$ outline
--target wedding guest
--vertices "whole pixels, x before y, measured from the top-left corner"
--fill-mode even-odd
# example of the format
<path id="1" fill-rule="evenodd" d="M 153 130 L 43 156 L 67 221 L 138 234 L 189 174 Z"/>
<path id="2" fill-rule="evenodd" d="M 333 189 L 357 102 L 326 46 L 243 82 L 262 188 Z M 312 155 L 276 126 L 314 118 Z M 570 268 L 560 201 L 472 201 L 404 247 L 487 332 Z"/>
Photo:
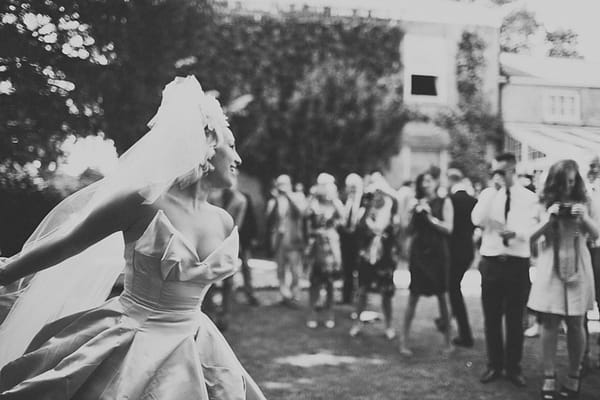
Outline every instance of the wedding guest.
<path id="1" fill-rule="evenodd" d="M 590 215 L 593 211 L 586 193 L 586 188 L 575 161 L 571 160 L 563 160 L 556 163 L 550 168 L 541 198 L 544 210 L 541 223 L 530 240 L 535 241 L 543 235 L 544 243 L 536 267 L 536 273 L 529 298 L 528 307 L 541 314 L 542 327 L 541 331 L 542 359 L 544 378 L 542 390 L 542 397 L 549 400 L 554 399 L 557 395 L 561 398 L 576 398 L 581 387 L 581 366 L 585 349 L 584 315 L 593 308 L 594 296 L 593 273 L 590 254 L 586 244 L 586 238 L 597 239 L 599 234 L 597 222 Z M 567 348 L 569 356 L 569 366 L 568 375 L 562 387 L 557 390 L 555 364 L 559 325 L 563 318 L 567 323 Z"/>
<path id="2" fill-rule="evenodd" d="M 404 318 L 403 333 L 400 344 L 400 352 L 406 356 L 412 356 L 412 351 L 410 347 L 410 330 L 418 301 L 421 296 L 436 296 L 441 317 L 435 320 L 436 326 L 444 334 L 445 352 L 452 351 L 450 318 L 447 299 L 450 256 L 448 243 L 454 227 L 454 212 L 452 201 L 446 197 L 438 197 L 438 191 L 440 184 L 440 170 L 436 167 L 432 167 L 426 172 L 418 176 L 416 180 L 416 197 L 418 202 L 412 211 L 412 217 L 409 227 L 409 232 L 412 236 L 409 263 L 411 279 L 409 288 L 410 292 Z"/>
<path id="3" fill-rule="evenodd" d="M 397 202 L 395 196 L 391 194 L 386 182 L 382 182 L 378 176 L 367 188 L 364 198 L 365 212 L 357 228 L 360 242 L 359 251 L 359 283 L 356 310 L 357 319 L 350 331 L 351 337 L 359 334 L 364 326 L 359 316 L 366 308 L 369 292 L 375 292 L 381 294 L 386 336 L 390 340 L 397 336 L 392 326 L 392 299 L 395 292 L 395 286 L 393 278 L 397 260 L 397 243 L 394 223 L 397 211 Z"/>
<path id="4" fill-rule="evenodd" d="M 492 186 L 483 190 L 472 212 L 472 222 L 482 228 L 481 259 L 479 267 L 482 281 L 482 299 L 488 362 L 487 368 L 479 380 L 484 384 L 500 378 L 504 369 L 508 379 L 517 386 L 522 387 L 527 383 L 522 373 L 521 362 L 523 349 L 523 331 L 522 324 L 525 307 L 530 286 L 529 272 L 530 262 L 530 252 L 529 237 L 538 222 L 538 202 L 535 193 L 515 183 L 516 157 L 511 153 L 503 153 L 496 158 Z M 505 332 L 501 331 L 503 318 L 505 323 Z"/>
<path id="5" fill-rule="evenodd" d="M 307 211 L 307 217 L 309 237 L 309 242 L 307 248 L 307 259 L 309 266 L 310 287 L 309 292 L 309 316 L 307 322 L 308 328 L 316 328 L 318 324 L 317 317 L 317 302 L 319 301 L 321 289 L 324 287 L 326 291 L 326 299 L 323 309 L 327 315 L 325 325 L 328 329 L 336 326 L 333 311 L 334 281 L 341 271 L 341 255 L 339 235 L 337 229 L 343 218 L 343 206 L 338 197 L 334 176 L 326 173 L 322 173 L 318 175 L 314 199 L 310 200 Z"/>
<path id="6" fill-rule="evenodd" d="M 474 343 L 472 331 L 469 322 L 467 311 L 461 289 L 461 283 L 465 273 L 471 266 L 474 258 L 474 247 L 473 236 L 475 228 L 471 220 L 471 213 L 477 201 L 474 197 L 468 194 L 468 188 L 464 183 L 464 174 L 459 168 L 450 168 L 447 173 L 451 199 L 454 212 L 454 220 L 452 233 L 450 237 L 450 265 L 449 294 L 452 311 L 457 323 L 458 336 L 452 340 L 454 345 L 466 347 L 472 347 Z"/>
<path id="7" fill-rule="evenodd" d="M 590 198 L 590 204 L 594 211 L 592 214 L 596 219 L 596 223 L 600 225 L 600 156 L 595 156 L 590 162 L 588 174 L 587 191 Z M 588 238 L 588 247 L 590 252 L 594 277 L 596 300 L 597 305 L 600 309 L 600 239 L 593 240 L 592 238 Z M 588 330 L 586 329 L 587 336 L 586 345 L 586 350 L 583 364 L 586 368 L 591 366 L 591 342 Z M 600 336 L 599 334 L 596 342 L 599 347 L 596 367 L 600 369 Z M 584 326 L 587 328 L 587 317 Z"/>
<path id="8" fill-rule="evenodd" d="M 292 191 L 291 178 L 287 175 L 281 175 L 276 179 L 274 196 L 267 202 L 267 219 L 270 223 L 270 239 L 271 247 L 274 251 L 277 264 L 277 272 L 282 300 L 282 304 L 294 308 L 298 307 L 299 281 L 302 268 L 302 259 L 305 243 L 303 231 L 303 219 L 306 207 L 306 200 L 303 193 Z"/>

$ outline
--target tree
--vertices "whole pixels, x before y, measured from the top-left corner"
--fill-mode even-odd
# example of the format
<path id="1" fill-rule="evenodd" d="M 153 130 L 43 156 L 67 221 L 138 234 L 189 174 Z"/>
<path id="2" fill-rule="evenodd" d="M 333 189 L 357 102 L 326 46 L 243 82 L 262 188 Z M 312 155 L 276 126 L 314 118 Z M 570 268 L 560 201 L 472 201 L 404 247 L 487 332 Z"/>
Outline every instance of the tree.
<path id="1" fill-rule="evenodd" d="M 437 124 L 447 129 L 450 135 L 450 154 L 453 160 L 464 168 L 467 177 L 475 181 L 485 181 L 487 177 L 486 148 L 489 143 L 499 146 L 503 138 L 502 124 L 499 116 L 493 113 L 482 92 L 483 75 L 485 63 L 484 53 L 486 46 L 485 41 L 474 32 L 464 31 L 459 45 L 456 58 L 457 86 L 459 97 L 458 110 L 440 113 L 435 120 Z"/>
<path id="2" fill-rule="evenodd" d="M 500 28 L 500 41 L 501 51 L 513 53 L 527 53 L 531 51 L 534 45 L 532 42 L 533 37 L 538 34 L 541 26 L 537 21 L 534 13 L 525 9 L 519 9 L 508 14 L 504 19 Z"/>
<path id="3" fill-rule="evenodd" d="M 579 58 L 581 57 L 578 51 L 578 34 L 570 29 L 556 29 L 558 30 L 546 32 L 546 42 L 549 47 L 547 55 L 553 57 Z"/>
<path id="4" fill-rule="evenodd" d="M 325 171 L 341 178 L 351 172 L 365 173 L 370 169 L 383 167 L 386 160 L 399 151 L 401 129 L 409 118 L 401 98 L 401 83 L 397 75 L 374 79 L 356 68 L 348 68 L 342 60 L 331 59 L 313 67 L 298 84 L 289 102 L 289 107 L 284 115 L 285 121 L 284 126 L 263 151 L 267 158 L 265 164 L 290 173 L 308 185 L 312 184 L 318 173 Z"/>
<path id="5" fill-rule="evenodd" d="M 43 169 L 57 158 L 62 137 L 75 132 L 83 135 L 95 132 L 94 125 L 101 113 L 93 98 L 82 96 L 74 79 L 77 74 L 91 75 L 95 70 L 108 62 L 90 31 L 90 26 L 81 20 L 80 1 L 54 1 L 34 2 L 7 0 L 0 5 L 0 35 L 2 39 L 2 55 L 0 59 L 0 79 L 3 89 L 0 93 L 0 159 L 7 174 L 19 178 L 27 179 L 28 174 L 19 174 L 17 170 L 34 161 L 34 167 Z"/>

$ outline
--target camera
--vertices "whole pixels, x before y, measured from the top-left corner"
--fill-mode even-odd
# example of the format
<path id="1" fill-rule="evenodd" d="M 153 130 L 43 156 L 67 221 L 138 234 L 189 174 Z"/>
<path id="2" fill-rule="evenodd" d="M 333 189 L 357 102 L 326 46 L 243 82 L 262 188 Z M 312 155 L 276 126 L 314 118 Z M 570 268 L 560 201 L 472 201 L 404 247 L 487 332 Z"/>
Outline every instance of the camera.
<path id="1" fill-rule="evenodd" d="M 558 216 L 561 217 L 573 217 L 572 212 L 572 204 L 561 204 L 559 205 Z"/>

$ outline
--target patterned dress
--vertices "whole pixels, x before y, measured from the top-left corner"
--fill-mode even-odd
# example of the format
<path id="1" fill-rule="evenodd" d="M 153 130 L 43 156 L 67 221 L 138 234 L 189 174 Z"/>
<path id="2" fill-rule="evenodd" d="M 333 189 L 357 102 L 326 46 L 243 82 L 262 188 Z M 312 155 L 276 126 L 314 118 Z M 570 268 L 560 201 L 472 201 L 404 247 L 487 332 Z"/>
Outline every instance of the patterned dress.
<path id="1" fill-rule="evenodd" d="M 366 210 L 364 215 L 357 228 L 360 245 L 359 278 L 359 287 L 364 288 L 368 291 L 375 292 L 388 296 L 393 296 L 395 289 L 393 277 L 396 266 L 394 254 L 398 247 L 394 224 L 394 217 L 397 212 L 397 201 L 388 196 L 378 195 L 374 198 L 366 197 L 364 206 Z"/>
<path id="2" fill-rule="evenodd" d="M 336 207 L 332 204 L 324 204 L 314 199 L 310 205 L 307 214 L 308 221 L 311 228 L 311 244 L 308 250 L 310 270 L 310 278 L 311 284 L 321 284 L 331 281 L 337 277 L 341 270 L 341 258 L 340 239 L 337 229 L 337 225 L 341 222 L 342 218 Z"/>

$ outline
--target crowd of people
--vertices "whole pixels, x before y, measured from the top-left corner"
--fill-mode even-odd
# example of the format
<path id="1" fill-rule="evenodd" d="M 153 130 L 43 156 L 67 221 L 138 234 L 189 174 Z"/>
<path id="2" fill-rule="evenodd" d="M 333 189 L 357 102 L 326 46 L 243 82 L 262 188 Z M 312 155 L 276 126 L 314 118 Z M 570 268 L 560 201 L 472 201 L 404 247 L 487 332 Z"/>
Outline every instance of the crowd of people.
<path id="1" fill-rule="evenodd" d="M 537 193 L 531 176 L 517 175 L 515 155 L 507 153 L 498 156 L 491 171 L 488 187 L 480 190 L 468 180 L 459 165 L 452 165 L 447 169 L 443 188 L 440 168 L 433 166 L 395 191 L 378 171 L 362 177 L 354 173 L 347 175 L 342 191 L 331 174 L 321 172 L 307 193 L 287 175 L 281 175 L 274 182 L 266 208 L 268 247 L 277 265 L 277 274 L 282 305 L 300 309 L 300 277 L 307 276 L 309 284 L 306 326 L 312 330 L 322 324 L 327 328 L 335 327 L 335 280 L 342 281 L 340 304 L 353 305 L 351 336 L 361 335 L 366 320 L 360 316 L 367 306 L 368 294 L 373 293 L 380 295 L 385 337 L 391 340 L 396 338 L 393 321 L 392 299 L 396 290 L 394 273 L 402 257 L 407 262 L 410 275 L 409 294 L 397 343 L 402 356 L 411 357 L 411 329 L 419 297 L 436 296 L 440 314 L 434 325 L 443 336 L 443 353 L 452 353 L 458 347 L 473 348 L 474 338 L 461 288 L 462 278 L 471 267 L 478 267 L 481 274 L 481 291 L 488 364 L 479 381 L 486 384 L 503 376 L 519 387 L 527 385 L 520 366 L 528 311 L 535 315 L 541 335 L 542 366 L 544 377 L 541 398 L 574 398 L 578 393 L 584 368 L 591 367 L 586 315 L 598 295 L 599 254 L 600 159 L 593 160 L 585 182 L 575 161 L 562 160 L 550 168 L 545 183 Z M 566 326 L 569 369 L 562 385 L 558 385 L 555 360 L 560 321 Z M 231 213 L 243 232 L 243 217 L 235 213 L 242 208 L 243 196 L 236 190 L 221 197 L 232 199 L 219 204 Z M 253 294 L 246 258 L 242 257 L 245 291 L 251 304 L 258 304 Z M 533 265 L 534 279 L 530 281 L 530 269 Z"/>

